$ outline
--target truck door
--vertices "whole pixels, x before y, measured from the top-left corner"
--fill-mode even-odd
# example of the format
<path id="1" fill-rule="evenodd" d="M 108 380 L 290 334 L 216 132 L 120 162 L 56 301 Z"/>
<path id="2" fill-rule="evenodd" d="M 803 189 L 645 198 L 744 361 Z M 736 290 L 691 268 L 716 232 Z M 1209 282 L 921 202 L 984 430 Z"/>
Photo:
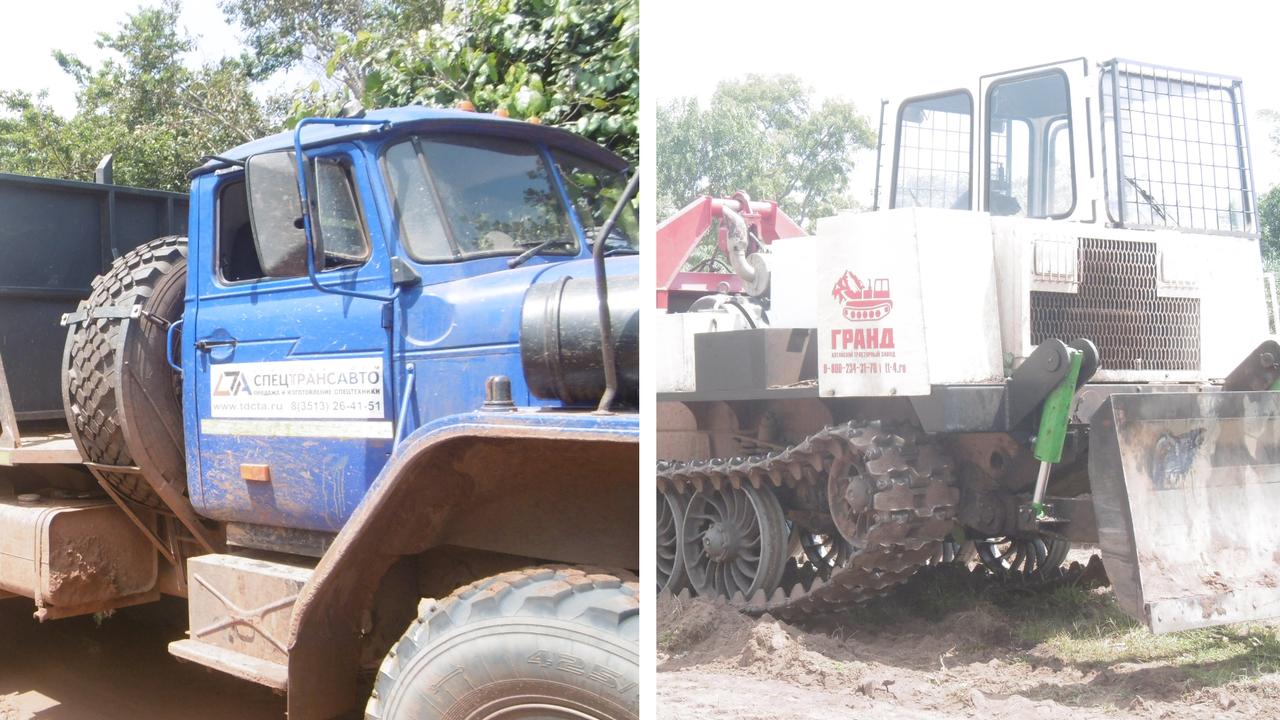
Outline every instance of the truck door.
<path id="1" fill-rule="evenodd" d="M 1089 155 L 1094 151 L 1089 136 L 1093 99 L 1089 95 L 1088 66 L 1084 58 L 981 77 L 979 85 L 980 120 L 977 124 L 978 170 L 975 177 L 982 202 L 979 208 L 994 215 L 1073 220 L 1091 222 L 1097 220 L 1097 192 L 1092 177 L 1094 165 Z"/>
<path id="2" fill-rule="evenodd" d="M 210 221 L 201 224 L 216 241 L 209 261 L 196 281 L 194 307 L 188 302 L 186 334 L 195 342 L 194 392 L 199 422 L 199 458 L 187 464 L 199 474 L 191 489 L 193 505 L 206 516 L 230 522 L 329 531 L 340 529 L 389 455 L 393 436 L 387 363 L 388 331 L 384 326 L 384 301 L 317 290 L 308 274 L 292 152 L 279 151 L 250 157 L 244 172 L 219 183 Z M 365 211 L 374 207 L 369 178 L 356 147 L 340 145 L 309 152 L 317 282 L 326 287 L 384 295 L 389 294 L 389 262 L 378 222 L 370 222 Z"/>

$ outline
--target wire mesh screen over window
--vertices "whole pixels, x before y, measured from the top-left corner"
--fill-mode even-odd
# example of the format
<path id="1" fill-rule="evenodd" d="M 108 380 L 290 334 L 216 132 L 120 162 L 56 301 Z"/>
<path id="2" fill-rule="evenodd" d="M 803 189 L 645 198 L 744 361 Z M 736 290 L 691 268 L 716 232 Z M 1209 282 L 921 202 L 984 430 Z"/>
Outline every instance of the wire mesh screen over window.
<path id="1" fill-rule="evenodd" d="M 1253 233 L 1255 225 L 1247 140 L 1242 126 L 1243 102 L 1240 81 L 1206 74 L 1161 68 L 1120 61 L 1105 62 L 1100 80 L 1103 100 L 1103 133 L 1110 218 L 1126 227 L 1164 227 L 1234 233 Z"/>
<path id="2" fill-rule="evenodd" d="M 902 107 L 899 123 L 895 179 L 890 207 L 923 207 L 970 209 L 970 159 L 972 116 L 972 100 L 967 92 L 956 92 L 907 102 Z"/>

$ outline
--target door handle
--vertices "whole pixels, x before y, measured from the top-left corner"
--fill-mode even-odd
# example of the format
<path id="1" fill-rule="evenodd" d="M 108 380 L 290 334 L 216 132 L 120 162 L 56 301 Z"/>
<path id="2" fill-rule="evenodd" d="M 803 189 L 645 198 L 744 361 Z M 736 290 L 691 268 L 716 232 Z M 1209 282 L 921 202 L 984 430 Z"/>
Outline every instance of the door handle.
<path id="1" fill-rule="evenodd" d="M 237 340 L 233 338 L 220 338 L 216 339 L 210 338 L 205 338 L 196 341 L 195 344 L 196 349 L 207 352 L 216 347 L 227 346 L 235 347 L 237 344 Z"/>

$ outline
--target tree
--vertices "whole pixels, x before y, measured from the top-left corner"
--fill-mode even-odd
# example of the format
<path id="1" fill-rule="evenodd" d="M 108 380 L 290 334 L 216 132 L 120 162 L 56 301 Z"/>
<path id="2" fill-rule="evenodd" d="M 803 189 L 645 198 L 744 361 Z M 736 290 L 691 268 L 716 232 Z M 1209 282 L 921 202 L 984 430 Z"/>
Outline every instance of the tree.
<path id="1" fill-rule="evenodd" d="M 359 33 L 371 30 L 392 31 L 397 27 L 415 24 L 422 28 L 439 20 L 442 0 L 221 0 L 220 6 L 229 21 L 239 26 L 245 33 L 251 77 L 262 80 L 275 73 L 302 65 L 314 76 L 323 76 L 328 63 L 341 43 Z M 349 96 L 357 96 L 364 91 L 364 70 L 355 62 L 342 62 L 332 66 L 328 74 Z"/>
<path id="2" fill-rule="evenodd" d="M 1280 185 L 1276 185 L 1258 198 L 1258 224 L 1261 235 L 1261 244 L 1264 263 L 1268 269 L 1275 270 L 1280 269 Z"/>
<path id="3" fill-rule="evenodd" d="M 658 108 L 656 145 L 659 216 L 671 213 L 700 194 L 725 195 L 742 189 L 754 198 L 774 200 L 797 221 L 809 225 L 816 218 L 849 206 L 848 180 L 857 150 L 875 146 L 875 135 L 867 118 L 858 114 L 853 104 L 839 99 L 826 99 L 816 104 L 811 91 L 797 77 L 788 75 L 768 77 L 750 75 L 742 80 L 721 82 L 705 109 L 695 98 L 678 98 Z"/>
<path id="4" fill-rule="evenodd" d="M 365 79 L 359 98 L 369 108 L 415 104 L 449 108 L 467 100 L 482 112 L 496 112 L 570 129 L 614 150 L 635 163 L 638 157 L 637 119 L 639 94 L 639 21 L 637 0 L 453 0 L 443 5 L 439 21 L 423 27 L 425 16 L 410 3 L 384 6 L 386 14 L 379 27 L 358 32 L 348 40 L 340 40 L 328 70 L 356 66 Z M 326 102 L 340 104 L 341 98 L 329 97 Z"/>
<path id="5" fill-rule="evenodd" d="M 195 47 L 193 40 L 178 30 L 179 4 L 170 0 L 157 8 L 143 9 L 128 17 L 114 34 L 101 33 L 96 46 L 114 53 L 96 69 L 69 53 L 55 52 L 59 64 L 77 83 L 77 113 L 67 120 L 58 116 L 41 95 L 11 92 L 0 94 L 0 109 L 8 112 L 0 122 L 0 166 L 8 172 L 89 180 L 103 154 L 115 155 L 115 181 L 124 184 L 177 190 L 186 189 L 185 172 L 195 166 L 203 155 L 220 152 L 264 134 L 270 125 L 250 90 L 248 73 L 241 59 L 229 58 L 189 70 L 182 58 Z"/>

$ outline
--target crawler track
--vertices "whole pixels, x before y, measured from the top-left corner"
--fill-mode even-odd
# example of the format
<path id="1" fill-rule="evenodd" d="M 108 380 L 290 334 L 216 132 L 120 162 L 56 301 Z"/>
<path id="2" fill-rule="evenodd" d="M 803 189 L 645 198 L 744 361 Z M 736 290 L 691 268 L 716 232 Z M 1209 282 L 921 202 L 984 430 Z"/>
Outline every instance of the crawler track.
<path id="1" fill-rule="evenodd" d="M 798 444 L 781 451 L 746 457 L 703 461 L 658 463 L 658 489 L 688 497 L 704 488 L 747 485 L 769 489 L 785 499 L 806 484 L 813 493 L 826 488 L 829 482 L 856 467 L 871 492 L 864 512 L 855 514 L 843 499 L 833 496 L 833 519 L 837 526 L 858 527 L 851 552 L 838 568 L 818 569 L 809 562 L 802 565 L 790 561 L 781 582 L 771 589 L 758 591 L 746 598 L 739 594 L 726 600 L 750 614 L 769 613 L 784 620 L 844 609 L 870 599 L 905 581 L 930 559 L 940 541 L 951 531 L 959 497 L 948 458 L 919 432 L 853 422 L 823 429 Z"/>

